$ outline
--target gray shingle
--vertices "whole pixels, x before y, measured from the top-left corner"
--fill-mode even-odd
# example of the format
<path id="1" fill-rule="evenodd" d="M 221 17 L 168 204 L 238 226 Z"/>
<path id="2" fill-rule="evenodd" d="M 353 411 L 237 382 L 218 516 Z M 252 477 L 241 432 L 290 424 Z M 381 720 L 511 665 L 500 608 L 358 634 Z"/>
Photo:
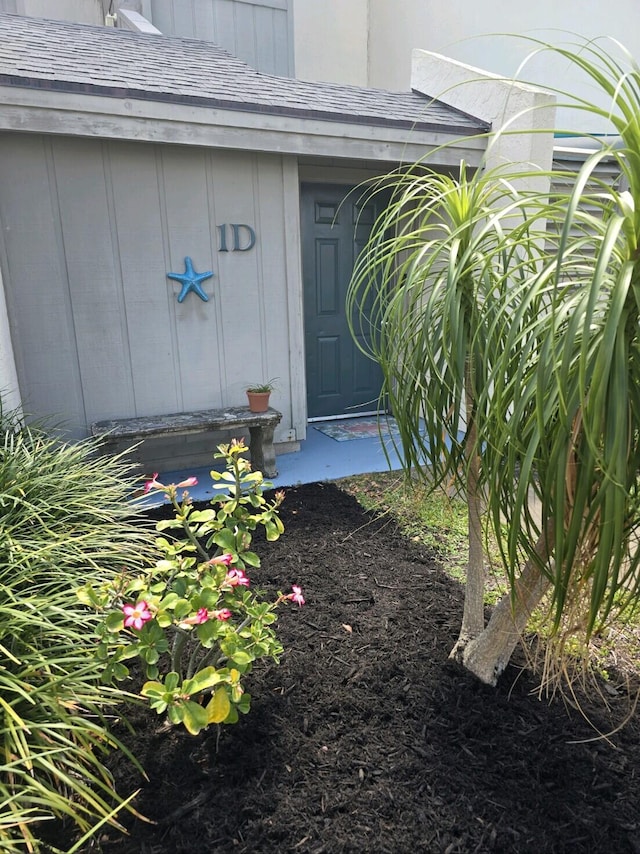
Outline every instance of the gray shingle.
<path id="1" fill-rule="evenodd" d="M 379 126 L 445 131 L 467 135 L 487 130 L 484 123 L 416 92 L 397 92 L 325 83 L 315 83 L 260 73 L 215 45 L 204 41 L 135 33 L 130 31 L 38 19 L 0 13 L 0 83 L 4 85 L 167 102 L 190 104 L 232 110 Z"/>

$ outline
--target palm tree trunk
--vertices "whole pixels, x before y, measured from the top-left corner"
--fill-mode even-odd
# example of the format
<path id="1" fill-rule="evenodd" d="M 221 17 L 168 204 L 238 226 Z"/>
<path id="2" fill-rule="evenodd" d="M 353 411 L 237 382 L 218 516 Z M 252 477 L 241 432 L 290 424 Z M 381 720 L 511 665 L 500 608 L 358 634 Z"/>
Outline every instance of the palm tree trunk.
<path id="1" fill-rule="evenodd" d="M 449 657 L 463 663 L 465 649 L 469 643 L 484 631 L 484 605 L 485 575 L 483 538 L 482 531 L 482 513 L 483 507 L 482 496 L 478 488 L 480 468 L 480 459 L 476 448 L 477 435 L 474 417 L 472 394 L 468 391 L 466 400 L 467 410 L 467 418 L 471 420 L 466 441 L 466 457 L 468 461 L 467 486 L 468 533 L 469 553 L 466 573 L 465 596 L 462 623 L 458 639 Z M 470 368 L 467 372 L 469 381 Z"/>
<path id="2" fill-rule="evenodd" d="M 513 597 L 507 593 L 496 605 L 486 628 L 465 646 L 462 661 L 463 665 L 484 683 L 495 686 L 500 675 L 506 667 L 517 644 L 521 638 L 533 609 L 538 605 L 550 585 L 550 581 L 540 567 L 540 563 L 529 559 L 526 563 L 513 591 Z M 536 551 L 540 560 L 547 562 L 551 546 L 550 533 L 543 531 L 536 545 Z"/>

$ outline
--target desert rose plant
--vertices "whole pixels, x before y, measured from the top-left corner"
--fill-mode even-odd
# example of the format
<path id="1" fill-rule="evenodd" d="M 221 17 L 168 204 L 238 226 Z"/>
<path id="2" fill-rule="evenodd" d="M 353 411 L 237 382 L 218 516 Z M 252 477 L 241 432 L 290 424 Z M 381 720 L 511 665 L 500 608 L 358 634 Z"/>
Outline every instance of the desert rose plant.
<path id="1" fill-rule="evenodd" d="M 171 724 L 182 724 L 194 735 L 211 724 L 236 723 L 239 713 L 249 712 L 250 698 L 242 683 L 256 660 L 267 656 L 277 661 L 283 650 L 274 631 L 275 609 L 284 602 L 304 603 L 302 589 L 295 584 L 290 593 L 278 593 L 275 599 L 267 602 L 254 590 L 248 573 L 260 566 L 260 558 L 251 548 L 253 532 L 261 525 L 268 541 L 277 540 L 284 529 L 278 513 L 285 494 L 279 491 L 270 503 L 263 495 L 265 484 L 261 472 L 252 472 L 250 464 L 242 455 L 246 450 L 244 443 L 235 441 L 228 445 L 220 445 L 215 458 L 225 460 L 225 472 L 211 471 L 214 487 L 225 492 L 211 501 L 211 508 L 196 510 L 187 489 L 197 483 L 194 477 L 170 486 L 160 483 L 156 475 L 144 485 L 146 494 L 163 493 L 173 506 L 175 518 L 158 522 L 156 544 L 162 556 L 148 571 L 130 573 L 126 570 L 100 588 L 88 584 L 79 591 L 80 599 L 103 613 L 102 634 L 97 655 L 107 661 L 111 677 L 119 681 L 130 675 L 126 662 L 139 657 L 147 679 L 140 692 L 158 714 L 166 713 Z M 165 531 L 178 532 L 176 537 L 163 536 Z"/>

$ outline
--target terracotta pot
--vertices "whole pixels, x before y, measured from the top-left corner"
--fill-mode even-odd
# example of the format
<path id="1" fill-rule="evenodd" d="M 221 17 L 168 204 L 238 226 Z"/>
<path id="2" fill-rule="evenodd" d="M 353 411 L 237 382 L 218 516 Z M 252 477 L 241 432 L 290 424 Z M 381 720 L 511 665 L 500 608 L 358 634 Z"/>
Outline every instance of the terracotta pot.
<path id="1" fill-rule="evenodd" d="M 255 392 L 247 391 L 250 412 L 265 412 L 269 407 L 270 392 Z"/>

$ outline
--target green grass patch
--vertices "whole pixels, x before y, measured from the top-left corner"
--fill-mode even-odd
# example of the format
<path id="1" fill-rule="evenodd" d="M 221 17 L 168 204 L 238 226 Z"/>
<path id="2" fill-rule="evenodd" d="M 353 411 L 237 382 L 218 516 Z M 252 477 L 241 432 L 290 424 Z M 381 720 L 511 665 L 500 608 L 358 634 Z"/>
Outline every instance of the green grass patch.
<path id="1" fill-rule="evenodd" d="M 397 471 L 354 476 L 340 480 L 338 485 L 356 498 L 365 509 L 389 516 L 404 535 L 426 547 L 433 549 L 445 572 L 452 578 L 464 585 L 468 552 L 466 503 L 462 499 L 449 496 L 443 490 L 431 491 L 420 481 L 408 479 L 403 473 Z M 588 657 L 591 666 L 598 674 L 606 679 L 613 668 L 640 675 L 640 606 L 624 612 L 592 641 L 587 656 L 583 641 L 578 638 L 567 641 L 566 651 L 578 662 Z M 493 606 L 509 589 L 496 542 L 488 534 L 486 547 L 488 566 L 488 578 L 485 590 L 485 603 Z M 529 621 L 527 633 L 545 643 L 550 637 L 549 609 L 543 605 L 534 611 Z"/>
<path id="2" fill-rule="evenodd" d="M 360 475 L 341 480 L 338 485 L 355 497 L 364 508 L 391 517 L 403 533 L 411 539 L 436 551 L 446 571 L 459 581 L 464 581 L 468 550 L 467 537 L 467 515 L 466 504 L 458 498 L 452 498 L 442 491 L 430 492 L 421 482 L 408 480 L 402 472 L 385 472 L 372 475 Z"/>

